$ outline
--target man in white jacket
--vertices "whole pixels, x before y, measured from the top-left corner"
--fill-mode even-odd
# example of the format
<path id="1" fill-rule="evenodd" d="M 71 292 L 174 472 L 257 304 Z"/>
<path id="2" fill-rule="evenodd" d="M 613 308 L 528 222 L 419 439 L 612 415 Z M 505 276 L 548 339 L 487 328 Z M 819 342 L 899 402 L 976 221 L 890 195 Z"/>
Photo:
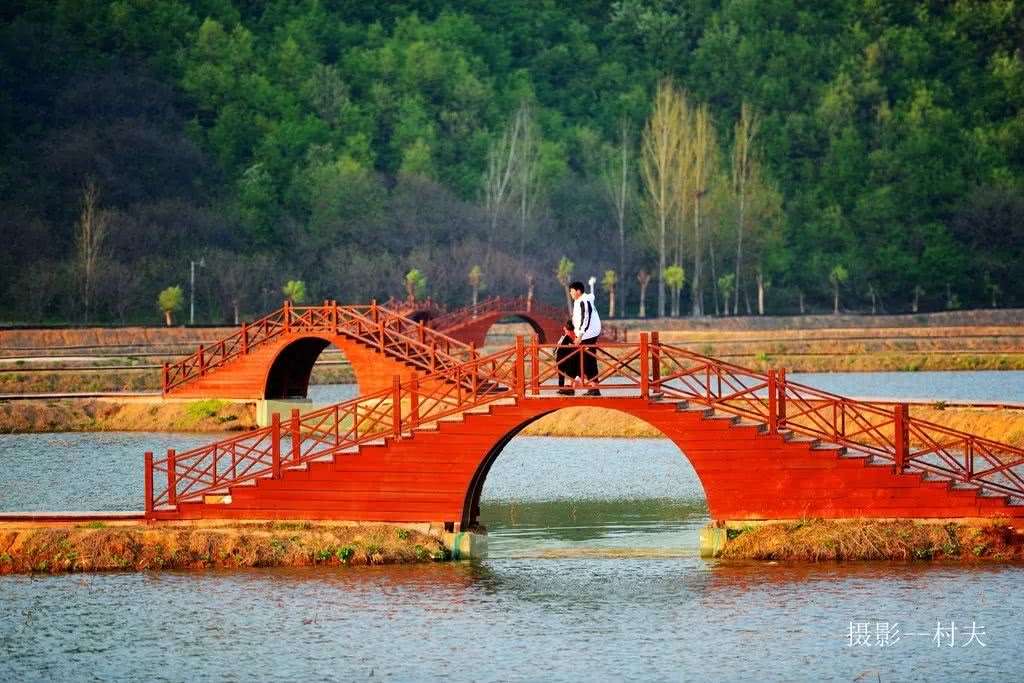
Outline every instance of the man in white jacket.
<path id="1" fill-rule="evenodd" d="M 583 282 L 575 281 L 570 286 L 570 295 L 573 300 L 572 320 L 573 324 L 575 341 L 577 345 L 592 346 L 596 343 L 601 331 L 601 323 L 594 301 L 594 296 L 585 292 Z M 597 360 L 593 351 L 584 348 L 582 362 L 582 376 L 588 388 L 586 395 L 595 396 L 601 395 L 594 382 L 598 375 Z"/>

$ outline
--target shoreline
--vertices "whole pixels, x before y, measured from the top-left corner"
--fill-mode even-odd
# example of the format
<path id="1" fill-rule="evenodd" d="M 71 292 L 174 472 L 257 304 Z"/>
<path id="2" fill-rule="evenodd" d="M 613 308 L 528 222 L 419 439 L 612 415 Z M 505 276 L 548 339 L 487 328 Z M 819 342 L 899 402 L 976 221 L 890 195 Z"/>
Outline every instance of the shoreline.
<path id="1" fill-rule="evenodd" d="M 789 561 L 809 562 L 894 560 L 899 561 L 953 561 L 963 563 L 986 561 L 1024 561 L 1024 533 L 1004 520 L 876 520 L 872 519 L 840 520 L 813 519 L 782 522 L 711 524 L 704 531 L 718 535 L 720 542 L 713 555 L 726 560 Z"/>
<path id="2" fill-rule="evenodd" d="M 0 524 L 0 575 L 42 573 L 53 574 L 104 571 L 143 571 L 147 570 L 267 567 L 343 566 L 438 562 L 452 559 L 453 551 L 433 531 L 381 523 L 358 525 L 287 522 L 220 524 L 215 526 L 120 524 L 93 521 L 81 524 L 54 527 L 36 524 Z"/>

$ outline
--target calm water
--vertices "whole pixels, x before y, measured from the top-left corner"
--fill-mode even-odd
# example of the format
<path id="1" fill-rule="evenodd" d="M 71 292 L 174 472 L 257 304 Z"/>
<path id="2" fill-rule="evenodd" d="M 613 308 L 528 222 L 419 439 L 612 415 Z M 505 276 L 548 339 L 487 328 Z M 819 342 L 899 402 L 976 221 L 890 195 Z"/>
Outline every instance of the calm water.
<path id="1" fill-rule="evenodd" d="M 924 371 L 920 372 L 816 373 L 793 373 L 788 376 L 795 381 L 845 396 L 905 399 L 928 399 L 1024 402 L 1024 371 L 967 371 L 953 372 Z"/>
<path id="2" fill-rule="evenodd" d="M 483 562 L 405 567 L 174 572 L 0 578 L 0 680 L 349 680 L 561 680 L 823 681 L 879 680 L 1018 681 L 1024 567 L 997 565 L 977 567 L 893 563 L 808 565 L 722 562 L 698 558 L 697 531 L 708 521 L 703 491 L 692 469 L 671 442 L 660 440 L 518 438 L 511 442 L 493 468 L 485 486 L 482 520 L 490 529 L 491 557 Z M 0 436 L 0 509 L 140 509 L 141 450 L 203 443 L 209 437 L 150 434 Z M 886 648 L 847 645 L 851 623 L 875 633 L 880 623 L 898 623 L 899 640 Z M 974 625 L 985 647 L 965 644 L 968 631 L 954 631 L 954 648 L 931 642 L 938 621 L 946 628 L 951 620 L 959 630 Z"/>

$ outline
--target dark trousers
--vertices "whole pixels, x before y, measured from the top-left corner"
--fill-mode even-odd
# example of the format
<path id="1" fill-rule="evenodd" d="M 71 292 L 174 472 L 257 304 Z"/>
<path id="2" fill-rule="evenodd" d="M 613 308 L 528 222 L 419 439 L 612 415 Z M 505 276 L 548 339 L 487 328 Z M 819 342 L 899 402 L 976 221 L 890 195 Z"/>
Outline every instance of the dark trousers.
<path id="1" fill-rule="evenodd" d="M 573 355 L 576 350 L 575 345 L 561 345 L 555 349 L 556 364 L 558 372 L 558 386 L 563 387 L 568 377 L 570 384 L 575 377 L 580 376 L 579 355 Z"/>
<path id="2" fill-rule="evenodd" d="M 598 374 L 598 370 L 596 353 L 592 350 L 584 349 L 582 360 L 582 377 L 588 380 L 593 380 L 597 378 Z M 595 346 L 600 335 L 582 340 L 581 345 L 586 346 Z"/>

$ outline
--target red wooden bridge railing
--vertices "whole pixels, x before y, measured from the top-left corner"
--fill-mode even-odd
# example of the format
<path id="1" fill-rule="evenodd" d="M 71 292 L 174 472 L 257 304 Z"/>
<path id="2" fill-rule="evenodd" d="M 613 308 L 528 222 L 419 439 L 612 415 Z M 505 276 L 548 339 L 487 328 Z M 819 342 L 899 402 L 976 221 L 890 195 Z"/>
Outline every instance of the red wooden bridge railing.
<path id="1" fill-rule="evenodd" d="M 845 447 L 850 455 L 876 458 L 892 463 L 897 471 L 919 471 L 995 495 L 1024 498 L 1024 449 L 910 417 L 905 405 L 892 406 L 850 399 L 786 380 L 784 371 L 761 373 L 697 354 L 682 347 L 659 342 L 657 333 L 640 335 L 640 342 L 590 346 L 598 361 L 598 383 L 610 407 L 620 397 L 683 401 L 764 424 L 771 433 L 793 433 Z M 354 449 L 371 440 L 403 437 L 442 418 L 500 401 L 523 401 L 558 389 L 559 366 L 555 346 L 527 343 L 520 336 L 515 346 L 459 363 L 446 364 L 431 375 L 400 383 L 397 378 L 393 387 L 302 415 L 295 411 L 286 421 L 275 415 L 272 425 L 179 454 L 172 451 L 159 460 L 146 453 L 146 513 L 203 500 L 203 496 L 260 477 L 280 477 L 282 469 Z M 573 355 L 587 352 L 581 347 L 575 347 Z"/>

